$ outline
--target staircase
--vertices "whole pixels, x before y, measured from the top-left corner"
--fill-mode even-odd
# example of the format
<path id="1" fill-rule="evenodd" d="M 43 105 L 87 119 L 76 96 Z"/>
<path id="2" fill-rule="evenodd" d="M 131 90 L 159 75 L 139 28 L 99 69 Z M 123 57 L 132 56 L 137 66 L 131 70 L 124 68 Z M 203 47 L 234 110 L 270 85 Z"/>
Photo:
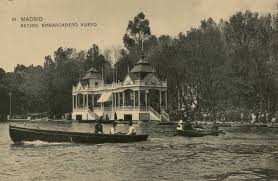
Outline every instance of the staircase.
<path id="1" fill-rule="evenodd" d="M 150 111 L 151 116 L 151 120 L 154 120 L 164 122 L 170 122 L 170 118 L 168 114 L 168 113 L 163 110 L 162 109 L 160 114 L 154 109 L 150 106 L 148 108 L 149 113 Z"/>
<path id="2" fill-rule="evenodd" d="M 88 107 L 88 111 L 90 115 L 95 119 L 93 120 L 98 120 L 100 117 L 94 112 L 90 109 Z"/>
<path id="3" fill-rule="evenodd" d="M 166 122 L 170 122 L 170 117 L 168 113 L 166 111 L 162 110 L 161 111 L 161 121 Z"/>
<path id="4" fill-rule="evenodd" d="M 160 121 L 161 121 L 161 115 L 155 110 L 150 106 L 148 107 L 148 111 L 149 111 L 151 116 L 151 120 Z"/>

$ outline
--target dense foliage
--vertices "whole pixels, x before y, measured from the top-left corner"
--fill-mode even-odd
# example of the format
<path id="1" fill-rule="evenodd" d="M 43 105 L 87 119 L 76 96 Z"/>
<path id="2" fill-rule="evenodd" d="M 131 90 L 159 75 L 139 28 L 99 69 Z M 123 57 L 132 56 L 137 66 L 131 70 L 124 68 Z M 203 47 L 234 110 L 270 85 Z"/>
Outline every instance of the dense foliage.
<path id="1" fill-rule="evenodd" d="M 211 18 L 202 21 L 199 27 L 193 28 L 187 32 L 182 32 L 174 38 L 168 35 L 156 36 L 151 33 L 151 25 L 144 13 L 139 13 L 133 20 L 128 22 L 127 30 L 123 37 L 124 48 L 100 51 L 97 45 L 83 51 L 77 51 L 72 48 L 58 48 L 54 53 L 54 57 L 46 56 L 43 66 L 32 66 L 17 65 L 12 73 L 7 73 L 0 68 L 0 111 L 6 115 L 9 111 L 9 92 L 12 91 L 13 99 L 13 112 L 18 114 L 36 112 L 48 112 L 58 117 L 67 112 L 71 112 L 71 95 L 72 87 L 86 71 L 92 66 L 105 73 L 106 82 L 110 83 L 113 79 L 123 80 L 127 72 L 139 59 L 142 47 L 142 38 L 144 42 L 144 52 L 146 59 L 153 64 L 160 78 L 168 81 L 169 109 L 174 110 L 178 109 L 178 103 L 188 109 L 193 105 L 197 111 L 206 110 L 215 112 L 238 108 L 261 111 L 273 112 L 277 110 L 277 104 L 278 78 L 277 74 L 278 66 L 278 15 L 274 14 L 260 15 L 255 12 L 248 11 L 236 13 L 226 21 L 222 20 L 218 23 Z M 117 59 L 116 64 L 112 63 L 113 59 Z"/>

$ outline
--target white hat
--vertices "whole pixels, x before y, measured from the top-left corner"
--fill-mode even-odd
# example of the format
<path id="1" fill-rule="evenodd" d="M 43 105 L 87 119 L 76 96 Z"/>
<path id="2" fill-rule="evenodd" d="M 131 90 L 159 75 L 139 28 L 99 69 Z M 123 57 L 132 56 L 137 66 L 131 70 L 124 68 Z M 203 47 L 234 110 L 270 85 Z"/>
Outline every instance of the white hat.
<path id="1" fill-rule="evenodd" d="M 183 120 L 181 120 L 178 122 L 179 124 L 183 123 Z"/>

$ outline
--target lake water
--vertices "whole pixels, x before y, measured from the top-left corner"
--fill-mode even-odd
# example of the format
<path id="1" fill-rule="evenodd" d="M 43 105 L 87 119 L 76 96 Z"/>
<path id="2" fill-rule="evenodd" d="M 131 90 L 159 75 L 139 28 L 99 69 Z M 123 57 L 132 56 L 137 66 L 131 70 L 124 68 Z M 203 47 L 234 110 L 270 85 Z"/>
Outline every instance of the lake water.
<path id="1" fill-rule="evenodd" d="M 278 129 L 264 128 L 246 128 L 242 129 L 230 128 L 225 128 L 227 134 L 216 137 L 210 136 L 199 138 L 186 138 L 172 135 L 174 128 L 170 126 L 160 126 L 153 124 L 141 124 L 136 126 L 139 133 L 150 133 L 148 141 L 144 142 L 124 144 L 102 144 L 92 145 L 67 143 L 26 142 L 21 145 L 14 144 L 9 137 L 8 128 L 8 123 L 0 123 L 0 181 L 16 181 L 29 180 L 33 181 L 46 180 L 56 181 L 59 180 L 78 180 L 82 181 L 93 180 L 164 180 L 278 180 Z M 30 126 L 46 128 L 75 131 L 93 132 L 94 125 L 82 123 L 83 124 L 64 124 L 34 123 Z M 118 124 L 118 130 L 122 132 L 127 132 L 127 126 Z M 108 132 L 110 125 L 104 125 L 104 130 Z"/>

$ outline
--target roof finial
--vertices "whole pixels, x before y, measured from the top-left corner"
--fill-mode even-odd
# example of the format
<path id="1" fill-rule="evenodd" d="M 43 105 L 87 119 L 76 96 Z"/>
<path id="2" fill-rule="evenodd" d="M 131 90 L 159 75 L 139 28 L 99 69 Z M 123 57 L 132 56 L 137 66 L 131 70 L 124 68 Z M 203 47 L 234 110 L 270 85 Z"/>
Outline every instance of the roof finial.
<path id="1" fill-rule="evenodd" d="M 142 35 L 141 37 L 142 49 L 141 48 L 142 53 L 144 50 L 143 47 L 144 49 L 143 43 L 144 45 L 144 40 Z"/>
<path id="2" fill-rule="evenodd" d="M 143 60 L 145 57 L 143 51 L 141 54 L 141 59 Z"/>
<path id="3" fill-rule="evenodd" d="M 116 83 L 118 83 L 118 81 L 117 77 L 118 79 L 117 74 L 117 64 L 115 65 L 116 67 L 116 73 L 115 77 L 116 79 Z"/>
<path id="4" fill-rule="evenodd" d="M 102 84 L 104 84 L 104 68 L 102 64 Z"/>
<path id="5" fill-rule="evenodd" d="M 142 47 L 141 52 L 142 50 L 141 56 L 142 61 L 144 58 L 144 44 L 143 46 L 144 42 L 144 38 L 142 34 L 141 36 L 141 45 L 142 43 L 141 49 Z"/>
<path id="6" fill-rule="evenodd" d="M 79 83 L 81 80 L 81 75 L 80 73 L 78 80 Z"/>
<path id="7" fill-rule="evenodd" d="M 114 77 L 115 73 L 115 67 L 113 67 L 112 71 L 113 69 L 113 84 L 115 81 L 115 75 Z"/>

